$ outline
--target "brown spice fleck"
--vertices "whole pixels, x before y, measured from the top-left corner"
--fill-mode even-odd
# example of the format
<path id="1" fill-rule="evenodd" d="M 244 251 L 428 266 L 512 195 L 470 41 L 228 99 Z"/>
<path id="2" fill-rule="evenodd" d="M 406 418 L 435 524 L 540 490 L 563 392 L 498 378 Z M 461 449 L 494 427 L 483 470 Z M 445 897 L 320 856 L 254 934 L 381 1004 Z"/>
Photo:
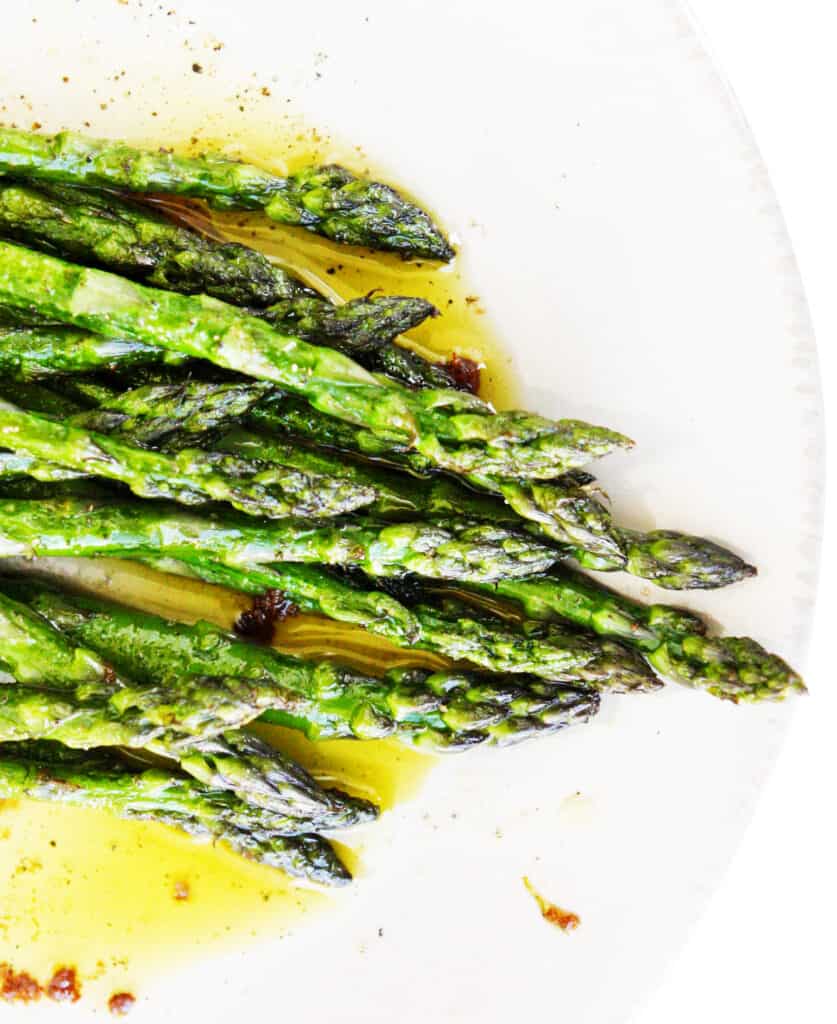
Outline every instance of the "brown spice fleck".
<path id="1" fill-rule="evenodd" d="M 42 993 L 41 985 L 26 972 L 17 972 L 7 963 L 1 963 L 0 968 L 0 976 L 2 980 L 0 987 L 0 995 L 6 1002 L 17 1002 L 28 1003 L 38 1000 Z"/>
<path id="2" fill-rule="evenodd" d="M 65 75 L 66 76 L 62 76 L 62 81 L 63 83 L 67 83 L 70 81 L 69 77 Z"/>
<path id="3" fill-rule="evenodd" d="M 190 899 L 190 888 L 189 883 L 184 880 L 176 880 L 173 887 L 174 895 L 174 899 L 177 901 L 185 901 Z"/>
<path id="4" fill-rule="evenodd" d="M 45 990 L 48 997 L 57 1002 L 77 1002 L 81 995 L 80 986 L 75 967 L 61 967 L 56 969 Z"/>
<path id="5" fill-rule="evenodd" d="M 563 909 L 548 901 L 537 892 L 530 882 L 528 878 L 523 876 L 523 884 L 536 901 L 545 920 L 566 932 L 574 930 L 580 925 L 580 919 L 577 914 Z"/>
<path id="6" fill-rule="evenodd" d="M 300 613 L 298 608 L 280 589 L 271 589 L 255 598 L 252 607 L 240 614 L 234 626 L 235 633 L 268 645 L 273 641 L 276 624 Z"/>
<path id="7" fill-rule="evenodd" d="M 446 364 L 449 371 L 459 389 L 475 394 L 479 393 L 481 372 L 481 367 L 477 362 L 469 358 L 453 354 Z"/>
<path id="8" fill-rule="evenodd" d="M 192 71 L 197 74 L 203 73 L 203 68 L 201 64 L 196 62 L 192 64 Z"/>
<path id="9" fill-rule="evenodd" d="M 37 121 L 33 121 L 31 126 L 31 130 L 35 131 L 39 130 L 42 126 L 42 124 L 41 123 Z"/>
<path id="10" fill-rule="evenodd" d="M 112 995 L 108 1002 L 108 1008 L 111 1014 L 118 1016 L 125 1016 L 131 1011 L 136 1001 L 135 997 L 131 993 L 125 992 L 119 992 Z"/>

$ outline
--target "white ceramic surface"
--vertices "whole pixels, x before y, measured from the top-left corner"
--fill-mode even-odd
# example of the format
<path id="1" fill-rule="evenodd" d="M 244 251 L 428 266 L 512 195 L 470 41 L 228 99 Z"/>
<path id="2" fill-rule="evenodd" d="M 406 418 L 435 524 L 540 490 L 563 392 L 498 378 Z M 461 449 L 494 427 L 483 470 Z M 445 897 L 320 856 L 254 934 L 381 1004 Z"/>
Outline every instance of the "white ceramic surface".
<path id="1" fill-rule="evenodd" d="M 429 202 L 458 237 L 470 274 L 523 378 L 525 405 L 543 412 L 579 415 L 621 428 L 638 440 L 637 451 L 600 467 L 620 515 L 637 527 L 674 526 L 726 539 L 760 566 L 760 577 L 719 594 L 689 595 L 682 602 L 723 621 L 730 632 L 750 634 L 802 665 L 816 584 L 823 443 L 815 350 L 800 282 L 778 208 L 749 131 L 681 5 L 670 0 L 521 0 L 512 6 L 468 0 L 292 4 L 208 0 L 42 1 L 4 7 L 0 68 L 4 118 L 131 137 L 162 137 L 237 115 L 236 91 L 268 85 L 271 95 L 241 116 L 278 120 L 289 111 L 364 146 L 376 163 Z M 672 687 L 653 698 L 608 700 L 596 724 L 500 754 L 478 752 L 443 762 L 416 799 L 385 818 L 368 840 L 366 875 L 336 913 L 323 916 L 281 942 L 243 948 L 158 979 L 137 1012 L 137 1019 L 225 1021 L 248 1018 L 381 1021 L 565 1019 L 584 1024 L 625 1021 L 677 949 L 731 857 L 784 736 L 790 707 L 739 708 Z M 582 915 L 582 926 L 569 937 L 545 925 L 520 882 L 525 873 L 547 895 Z M 620 580 L 622 587 L 651 597 L 651 588 Z"/>

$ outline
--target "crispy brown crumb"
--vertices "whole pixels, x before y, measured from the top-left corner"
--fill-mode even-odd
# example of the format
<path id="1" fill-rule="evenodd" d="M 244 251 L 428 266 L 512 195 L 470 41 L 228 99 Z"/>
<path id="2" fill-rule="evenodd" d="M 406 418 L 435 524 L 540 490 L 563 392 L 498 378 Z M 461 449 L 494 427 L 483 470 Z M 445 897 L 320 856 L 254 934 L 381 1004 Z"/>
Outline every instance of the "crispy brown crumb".
<path id="1" fill-rule="evenodd" d="M 531 884 L 525 875 L 522 880 L 527 890 L 536 901 L 545 920 L 566 932 L 574 930 L 580 925 L 580 918 L 574 913 L 563 909 L 543 898 Z"/>
<path id="2" fill-rule="evenodd" d="M 17 972 L 7 963 L 1 963 L 0 968 L 0 977 L 2 981 L 0 988 L 0 995 L 6 1002 L 17 1002 L 28 1003 L 38 1000 L 43 992 L 39 983 L 26 972 Z"/>
<path id="3" fill-rule="evenodd" d="M 190 887 L 188 882 L 184 880 L 178 880 L 174 882 L 173 892 L 175 901 L 187 901 L 190 897 Z"/>
<path id="4" fill-rule="evenodd" d="M 479 391 L 480 385 L 481 369 L 479 364 L 471 359 L 454 354 L 447 362 L 447 368 L 459 388 L 476 395 Z"/>
<path id="5" fill-rule="evenodd" d="M 197 74 L 203 73 L 203 68 L 201 64 L 196 62 L 192 64 L 192 71 Z"/>
<path id="6" fill-rule="evenodd" d="M 234 630 L 239 635 L 266 644 L 272 643 L 276 624 L 300 613 L 298 608 L 280 589 L 271 589 L 255 598 L 251 608 L 241 613 L 235 623 Z"/>
<path id="7" fill-rule="evenodd" d="M 128 1014 L 133 1007 L 136 1001 L 135 997 L 131 993 L 125 992 L 120 992 L 112 995 L 108 1002 L 108 1008 L 111 1014 L 118 1016 L 123 1016 Z"/>
<path id="8" fill-rule="evenodd" d="M 52 977 L 46 985 L 46 995 L 52 1000 L 58 1002 L 77 1002 L 81 995 L 80 986 L 75 967 L 61 967 L 56 969 Z"/>
<path id="9" fill-rule="evenodd" d="M 42 126 L 42 124 L 41 123 L 37 121 L 33 121 L 31 125 L 31 130 L 35 131 L 39 130 Z"/>

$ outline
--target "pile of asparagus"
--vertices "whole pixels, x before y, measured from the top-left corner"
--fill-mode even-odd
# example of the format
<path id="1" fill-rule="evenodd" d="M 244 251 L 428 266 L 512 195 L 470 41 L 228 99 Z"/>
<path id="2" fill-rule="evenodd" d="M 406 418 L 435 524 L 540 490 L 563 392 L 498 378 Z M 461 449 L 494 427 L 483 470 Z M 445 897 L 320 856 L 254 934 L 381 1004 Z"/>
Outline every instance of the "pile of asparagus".
<path id="1" fill-rule="evenodd" d="M 639 533 L 615 522 L 585 466 L 633 442 L 605 427 L 516 411 L 499 413 L 465 387 L 456 363 L 430 363 L 399 342 L 400 335 L 438 312 L 422 297 L 371 296 L 336 306 L 255 250 L 202 236 L 141 202 L 152 192 L 194 197 L 216 208 L 252 210 L 343 243 L 424 259 L 449 260 L 454 251 L 426 213 L 392 189 L 335 167 L 308 168 L 285 178 L 219 157 L 186 158 L 63 133 L 55 137 L 0 128 L 0 557 L 115 556 L 231 588 L 355 626 L 401 647 L 443 655 L 446 670 L 400 669 L 372 679 L 327 661 L 305 661 L 203 623 L 187 625 L 9 577 L 0 590 L 0 793 L 103 807 L 119 815 L 163 822 L 299 876 L 334 885 L 350 877 L 323 833 L 373 820 L 378 810 L 368 802 L 324 786 L 245 728 L 258 718 L 300 730 L 310 739 L 392 737 L 424 749 L 447 751 L 508 743 L 590 719 L 605 694 L 654 690 L 669 680 L 736 702 L 780 699 L 805 687 L 789 665 L 748 638 L 712 636 L 700 617 L 672 606 L 632 602 L 580 570 L 623 571 L 673 590 L 723 587 L 756 572 L 747 562 L 709 540 L 668 530 Z"/>

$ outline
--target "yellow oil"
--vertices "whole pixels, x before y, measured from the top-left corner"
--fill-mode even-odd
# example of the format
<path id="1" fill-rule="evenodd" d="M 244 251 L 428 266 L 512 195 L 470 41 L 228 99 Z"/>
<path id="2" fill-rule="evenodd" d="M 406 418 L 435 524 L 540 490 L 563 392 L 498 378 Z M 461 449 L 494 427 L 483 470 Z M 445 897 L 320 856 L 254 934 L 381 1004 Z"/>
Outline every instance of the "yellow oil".
<path id="1" fill-rule="evenodd" d="M 44 982 L 58 965 L 76 966 L 85 999 L 102 1006 L 113 990 L 142 991 L 143 979 L 211 949 L 236 948 L 257 938 L 281 937 L 341 897 L 294 885 L 278 871 L 249 863 L 217 846 L 202 845 L 162 825 L 118 820 L 96 811 L 28 801 L 0 802 L 0 876 L 3 880 L 3 898 L 0 907 L 0 959 Z"/>
<path id="2" fill-rule="evenodd" d="M 212 948 L 288 934 L 342 897 L 294 885 L 278 873 L 246 862 L 220 849 L 202 846 L 162 826 L 120 821 L 97 812 L 24 801 L 0 804 L 0 876 L 5 884 L 0 914 L 0 958 L 44 981 L 57 965 L 75 964 L 86 996 L 92 994 L 100 1006 L 114 990 L 142 990 L 143 979 Z M 483 298 L 469 287 L 460 256 L 448 267 L 335 245 L 304 231 L 271 225 L 257 215 L 208 213 L 201 205 L 160 200 L 170 213 L 217 236 L 248 243 L 334 300 L 346 300 L 378 289 L 391 294 L 423 295 L 435 303 L 441 314 L 401 340 L 427 357 L 443 359 L 456 352 L 481 364 L 481 395 L 502 409 L 516 403 L 517 385 L 509 378 L 508 361 L 488 325 Z M 45 559 L 29 564 L 26 570 L 181 621 L 208 620 L 228 629 L 251 602 L 245 595 L 117 560 Z M 259 725 L 255 729 L 306 766 L 319 779 L 376 801 L 385 809 L 417 793 L 433 760 L 392 741 L 310 743 L 296 732 Z M 220 150 L 284 172 L 309 162 L 341 162 L 358 172 L 376 174 L 363 152 L 307 130 L 259 132 L 249 116 L 238 129 L 206 130 L 198 140 L 174 120 L 150 143 L 171 145 L 182 152 Z M 401 650 L 354 627 L 303 614 L 287 620 L 276 632 L 277 648 L 306 657 L 337 658 L 360 671 L 373 672 L 404 664 L 443 667 L 446 660 L 425 652 Z M 362 847 L 336 845 L 354 874 L 363 872 Z M 176 883 L 188 886 L 188 900 L 174 899 Z"/>
<path id="3" fill-rule="evenodd" d="M 75 965 L 85 993 L 104 1003 L 112 991 L 142 989 L 143 980 L 207 950 L 282 936 L 310 921 L 343 896 L 295 884 L 276 871 L 252 864 L 218 847 L 203 846 L 163 826 L 117 820 L 102 812 L 22 801 L 0 801 L 0 879 L 4 879 L 4 897 L 0 907 L 0 959 L 44 982 L 58 965 Z M 243 594 L 116 559 L 55 559 L 8 563 L 9 567 L 180 621 L 206 620 L 228 629 L 252 602 Z M 253 730 L 294 758 L 322 782 L 374 801 L 384 811 L 417 793 L 434 760 L 392 740 L 360 742 L 341 740 L 312 743 L 294 730 L 259 724 Z M 334 657 L 365 672 L 400 664 L 444 665 L 444 660 L 421 652 L 407 653 L 375 639 L 359 629 L 312 616 L 298 616 L 279 626 L 275 647 L 301 656 Z M 337 852 L 355 877 L 363 876 L 363 836 L 341 834 Z M 175 884 L 186 884 L 190 898 L 175 900 Z"/>
<path id="4" fill-rule="evenodd" d="M 452 353 L 475 360 L 481 367 L 480 395 L 501 409 L 515 405 L 518 389 L 510 375 L 507 355 L 487 321 L 484 298 L 470 288 L 460 255 L 447 265 L 426 260 L 406 261 L 395 255 L 340 245 L 306 231 L 272 223 L 259 213 L 210 212 L 203 204 L 157 197 L 156 202 L 171 216 L 216 237 L 237 241 L 263 251 L 271 260 L 334 300 L 348 300 L 378 290 L 384 293 L 422 296 L 433 302 L 440 314 L 402 337 L 401 341 L 429 359 L 446 360 Z M 190 155 L 214 149 L 239 155 L 283 175 L 304 166 L 336 162 L 373 177 L 385 178 L 356 147 L 344 145 L 313 130 L 300 130 L 277 151 L 274 140 L 257 141 L 248 136 L 248 145 L 229 133 L 225 139 L 203 138 L 174 148 Z"/>

